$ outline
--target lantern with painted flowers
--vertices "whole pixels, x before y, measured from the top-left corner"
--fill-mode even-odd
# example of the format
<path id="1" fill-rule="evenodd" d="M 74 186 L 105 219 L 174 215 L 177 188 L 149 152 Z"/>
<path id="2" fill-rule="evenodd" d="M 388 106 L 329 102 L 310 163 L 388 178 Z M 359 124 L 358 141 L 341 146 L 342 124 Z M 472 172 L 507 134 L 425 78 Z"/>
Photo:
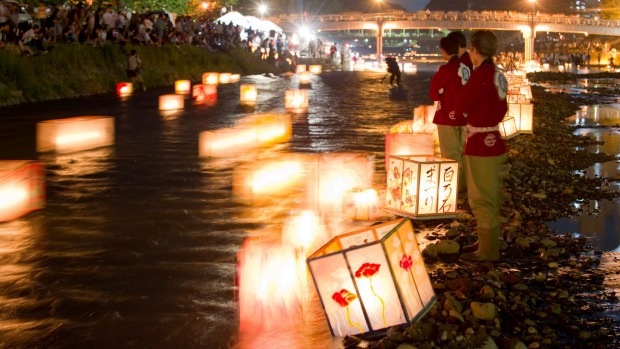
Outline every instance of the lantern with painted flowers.
<path id="1" fill-rule="evenodd" d="M 402 156 L 390 156 L 389 161 L 387 175 L 386 204 L 384 209 L 397 215 L 419 219 L 446 218 L 456 217 L 458 178 L 458 164 L 456 160 L 426 155 L 404 155 Z"/>
<path id="2" fill-rule="evenodd" d="M 52 151 L 57 153 L 61 153 L 85 150 L 112 145 L 114 142 L 114 121 L 113 117 L 105 116 L 81 116 L 77 117 L 48 120 L 37 123 L 37 152 L 44 152 Z"/>
<path id="3" fill-rule="evenodd" d="M 199 84 L 193 86 L 192 91 L 192 98 L 196 104 L 215 104 L 217 101 L 217 85 L 209 84 Z"/>
<path id="4" fill-rule="evenodd" d="M 407 219 L 401 219 L 346 233 L 335 237 L 310 256 L 307 261 L 315 286 L 333 336 L 342 337 L 348 335 L 371 335 L 384 333 L 389 327 L 413 322 L 421 318 L 434 304 L 436 297 L 416 239 L 411 221 Z"/>
<path id="5" fill-rule="evenodd" d="M 25 160 L 5 160 L 0 162 L 0 222 L 6 222 L 20 217 L 32 211 L 43 208 L 45 204 L 45 189 L 44 164 L 35 161 Z"/>

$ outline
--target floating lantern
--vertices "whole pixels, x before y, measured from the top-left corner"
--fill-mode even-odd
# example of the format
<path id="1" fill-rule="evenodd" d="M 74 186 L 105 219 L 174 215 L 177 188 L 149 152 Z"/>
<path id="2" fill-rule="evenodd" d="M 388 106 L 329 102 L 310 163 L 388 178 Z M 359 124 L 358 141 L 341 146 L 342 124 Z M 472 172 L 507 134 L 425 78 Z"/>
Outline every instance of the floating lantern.
<path id="1" fill-rule="evenodd" d="M 412 155 L 410 156 L 390 156 L 387 173 L 386 210 L 398 215 L 419 219 L 442 218 L 456 217 L 456 208 L 458 181 L 458 164 L 456 160 L 426 155 Z"/>
<path id="2" fill-rule="evenodd" d="M 201 84 L 197 85 L 194 85 L 192 89 L 192 96 L 195 102 L 199 104 L 214 104 L 217 100 L 217 85 L 209 84 Z"/>
<path id="3" fill-rule="evenodd" d="M 241 77 L 240 74 L 231 74 L 230 77 L 230 82 L 237 82 L 239 81 Z"/>
<path id="4" fill-rule="evenodd" d="M 333 336 L 360 335 L 378 334 L 390 327 L 414 322 L 423 317 L 437 300 L 417 242 L 411 222 L 407 219 L 401 219 L 336 236 L 307 259 L 308 265 L 331 331 Z"/>
<path id="5" fill-rule="evenodd" d="M 170 94 L 166 94 L 168 95 L 163 95 L 159 96 L 159 110 L 164 111 L 175 110 L 184 108 L 184 99 L 182 95 Z"/>
<path id="6" fill-rule="evenodd" d="M 117 84 L 116 91 L 118 95 L 122 97 L 131 95 L 133 92 L 133 84 L 130 82 L 121 82 Z"/>
<path id="7" fill-rule="evenodd" d="M 190 80 L 179 80 L 175 81 L 175 93 L 180 94 L 189 94 L 191 90 L 191 84 Z"/>
<path id="8" fill-rule="evenodd" d="M 344 208 L 344 215 L 349 219 L 359 221 L 364 221 L 373 220 L 380 216 L 382 207 L 379 200 L 379 196 L 376 190 L 371 188 L 366 189 L 354 189 L 345 193 L 343 202 Z"/>
<path id="9" fill-rule="evenodd" d="M 220 73 L 219 76 L 219 83 L 222 84 L 226 84 L 231 82 L 231 73 Z"/>
<path id="10" fill-rule="evenodd" d="M 515 119 L 516 127 L 519 133 L 533 133 L 533 104 L 514 103 L 516 104 L 508 103 L 509 110 L 508 111 Z"/>
<path id="11" fill-rule="evenodd" d="M 518 135 L 518 131 L 516 122 L 515 118 L 508 113 L 500 123 L 498 126 L 499 126 L 499 130 L 501 135 L 503 139 L 509 139 L 517 135 Z"/>
<path id="12" fill-rule="evenodd" d="M 403 66 L 403 72 L 408 73 L 417 73 L 417 65 L 416 65 L 412 63 L 404 63 Z"/>
<path id="13" fill-rule="evenodd" d="M 278 159 L 258 161 L 254 161 L 234 168 L 233 173 L 233 194 L 237 200 L 249 204 L 268 202 L 274 200 L 279 200 L 296 192 L 300 192 L 303 187 L 306 171 L 305 164 L 302 159 L 293 156 L 282 159 Z"/>
<path id="14" fill-rule="evenodd" d="M 306 65 L 304 64 L 299 64 L 297 65 L 296 66 L 295 72 L 297 73 L 304 72 L 306 71 Z"/>
<path id="15" fill-rule="evenodd" d="M 60 153 L 85 150 L 111 145 L 114 143 L 114 118 L 106 116 L 82 116 L 78 117 L 49 120 L 37 123 L 37 152 L 44 152 L 53 151 Z"/>
<path id="16" fill-rule="evenodd" d="M 298 73 L 299 77 L 299 84 L 302 85 L 310 85 L 311 83 L 311 73 L 307 71 L 303 71 Z"/>
<path id="17" fill-rule="evenodd" d="M 308 89 L 299 89 L 295 90 L 285 90 L 285 109 L 292 112 L 301 113 L 306 112 L 308 108 Z"/>
<path id="18" fill-rule="evenodd" d="M 241 84 L 240 87 L 240 103 L 246 105 L 253 105 L 256 103 L 257 97 L 257 86 L 254 84 Z"/>
<path id="19" fill-rule="evenodd" d="M 5 160 L 0 162 L 0 222 L 6 222 L 20 217 L 32 211 L 43 208 L 45 204 L 45 189 L 44 164 L 35 161 L 23 160 Z"/>
<path id="20" fill-rule="evenodd" d="M 356 188 L 368 188 L 372 187 L 372 183 L 375 165 L 375 160 L 374 156 L 362 153 L 325 153 L 319 155 L 314 164 L 309 164 L 307 198 L 309 207 L 315 209 L 319 212 L 337 216 L 343 215 L 343 200 L 346 192 L 350 191 Z"/>
<path id="21" fill-rule="evenodd" d="M 322 73 L 322 65 L 309 65 L 309 69 L 308 69 L 310 73 L 317 75 Z"/>
<path id="22" fill-rule="evenodd" d="M 202 78 L 202 82 L 203 84 L 214 85 L 218 84 L 219 80 L 219 73 L 215 72 L 206 72 L 208 73 L 203 73 Z"/>
<path id="23" fill-rule="evenodd" d="M 259 142 L 261 146 L 267 146 L 279 143 L 284 143 L 291 139 L 292 133 L 292 121 L 290 116 L 286 114 L 266 113 L 261 113 L 259 114 L 252 114 L 240 120 L 239 120 L 237 128 L 252 128 L 256 130 L 257 143 Z"/>
<path id="24" fill-rule="evenodd" d="M 315 212 L 311 210 L 299 210 L 301 211 L 292 212 L 284 224 L 282 235 L 282 241 L 283 245 L 288 245 L 294 247 L 296 251 L 301 251 L 305 257 L 310 254 L 324 244 L 329 240 L 329 234 L 327 228 L 323 223 L 320 216 Z"/>

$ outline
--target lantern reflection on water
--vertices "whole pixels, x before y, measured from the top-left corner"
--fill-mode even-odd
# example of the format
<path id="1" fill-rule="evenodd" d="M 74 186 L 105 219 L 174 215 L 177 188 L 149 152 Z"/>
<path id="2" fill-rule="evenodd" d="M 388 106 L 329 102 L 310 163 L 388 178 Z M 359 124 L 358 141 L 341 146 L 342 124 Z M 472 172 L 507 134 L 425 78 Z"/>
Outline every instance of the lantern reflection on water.
<path id="1" fill-rule="evenodd" d="M 401 219 L 336 236 L 307 259 L 311 274 L 333 336 L 377 334 L 389 327 L 413 322 L 421 318 L 434 303 L 436 299 L 410 220 Z"/>
<path id="2" fill-rule="evenodd" d="M 116 91 L 118 95 L 122 97 L 131 95 L 133 92 L 133 84 L 130 82 L 121 82 L 117 84 Z"/>
<path id="3" fill-rule="evenodd" d="M 253 105 L 256 103 L 257 97 L 257 88 L 256 84 L 241 84 L 240 87 L 240 103 L 246 105 Z"/>
<path id="4" fill-rule="evenodd" d="M 45 204 L 45 187 L 44 168 L 43 164 L 35 161 L 23 160 L 5 160 L 0 162 L 0 222 L 6 222 L 20 217 L 32 211 L 43 208 Z"/>
<path id="5" fill-rule="evenodd" d="M 386 205 L 385 209 L 397 215 L 421 219 L 434 218 L 448 218 L 456 216 L 456 211 L 458 180 L 458 164 L 455 160 L 427 155 L 390 156 L 387 174 Z"/>
<path id="6" fill-rule="evenodd" d="M 292 112 L 301 113 L 308 111 L 308 89 L 297 89 L 295 90 L 285 90 L 285 109 Z"/>
<path id="7" fill-rule="evenodd" d="M 175 110 L 184 108 L 184 99 L 182 95 L 172 94 L 168 94 L 159 96 L 159 110 L 164 111 Z"/>
<path id="8" fill-rule="evenodd" d="M 191 90 L 191 84 L 190 80 L 179 80 L 175 81 L 175 93 L 180 94 L 189 94 Z"/>
<path id="9" fill-rule="evenodd" d="M 77 151 L 112 145 L 114 142 L 114 118 L 106 116 L 82 116 L 78 117 L 49 120 L 37 123 L 37 151 L 41 152 L 54 151 L 58 153 Z"/>
<path id="10" fill-rule="evenodd" d="M 203 84 L 214 85 L 218 84 L 219 80 L 219 73 L 215 72 L 207 72 L 202 74 L 202 82 Z"/>

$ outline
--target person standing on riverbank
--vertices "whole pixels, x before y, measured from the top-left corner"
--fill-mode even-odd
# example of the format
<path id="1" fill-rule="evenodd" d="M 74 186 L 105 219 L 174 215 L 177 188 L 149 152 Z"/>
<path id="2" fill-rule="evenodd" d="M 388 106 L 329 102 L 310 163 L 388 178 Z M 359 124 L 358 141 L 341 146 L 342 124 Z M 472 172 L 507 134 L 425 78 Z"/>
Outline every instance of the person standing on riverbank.
<path id="1" fill-rule="evenodd" d="M 429 94 L 431 100 L 438 102 L 433 122 L 437 127 L 441 157 L 457 160 L 459 166 L 458 183 L 459 196 L 461 196 L 465 187 L 463 157 L 463 150 L 465 142 L 465 119 L 462 114 L 455 114 L 456 97 L 467 81 L 459 76 L 461 63 L 458 56 L 459 48 L 459 44 L 457 40 L 452 37 L 448 36 L 440 39 L 440 48 L 442 57 L 447 63 L 441 66 L 432 79 Z"/>
<path id="2" fill-rule="evenodd" d="M 460 258 L 477 261 L 498 261 L 500 257 L 499 246 L 499 238 L 500 228 L 499 221 L 500 203 L 500 173 L 506 161 L 506 146 L 500 134 L 498 126 L 508 110 L 506 98 L 508 84 L 504 75 L 495 65 L 492 58 L 497 52 L 498 40 L 495 34 L 488 30 L 479 30 L 472 35 L 470 54 L 475 68 L 466 86 L 456 98 L 456 114 L 465 116 L 467 124 L 467 137 L 464 153 L 465 170 L 467 181 L 468 200 L 477 224 L 476 229 L 478 240 L 476 244 L 464 247 L 463 251 L 474 251 L 462 253 Z"/>
<path id="3" fill-rule="evenodd" d="M 143 91 L 147 91 L 141 74 L 141 66 L 142 62 L 136 50 L 132 49 L 128 58 L 127 76 L 134 85 L 138 86 Z"/>

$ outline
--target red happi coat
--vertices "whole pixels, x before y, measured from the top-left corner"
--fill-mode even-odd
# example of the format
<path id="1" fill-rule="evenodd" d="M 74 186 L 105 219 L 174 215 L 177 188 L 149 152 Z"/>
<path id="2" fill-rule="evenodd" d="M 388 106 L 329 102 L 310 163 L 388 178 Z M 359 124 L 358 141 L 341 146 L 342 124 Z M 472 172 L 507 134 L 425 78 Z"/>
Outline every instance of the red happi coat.
<path id="1" fill-rule="evenodd" d="M 465 118 L 460 114 L 455 114 L 456 97 L 466 81 L 463 81 L 459 74 L 460 63 L 457 55 L 454 55 L 446 64 L 442 65 L 432 79 L 429 93 L 432 100 L 439 102 L 432 122 L 438 125 L 461 126 L 465 126 Z"/>
<path id="2" fill-rule="evenodd" d="M 464 155 L 483 156 L 496 156 L 504 154 L 507 149 L 498 129 L 494 130 L 488 128 L 496 128 L 505 116 L 508 109 L 506 98 L 507 86 L 507 80 L 501 71 L 497 69 L 491 58 L 487 58 L 478 68 L 474 70 L 466 86 L 460 92 L 456 100 L 456 113 L 465 116 L 467 125 L 467 139 L 464 151 Z"/>

